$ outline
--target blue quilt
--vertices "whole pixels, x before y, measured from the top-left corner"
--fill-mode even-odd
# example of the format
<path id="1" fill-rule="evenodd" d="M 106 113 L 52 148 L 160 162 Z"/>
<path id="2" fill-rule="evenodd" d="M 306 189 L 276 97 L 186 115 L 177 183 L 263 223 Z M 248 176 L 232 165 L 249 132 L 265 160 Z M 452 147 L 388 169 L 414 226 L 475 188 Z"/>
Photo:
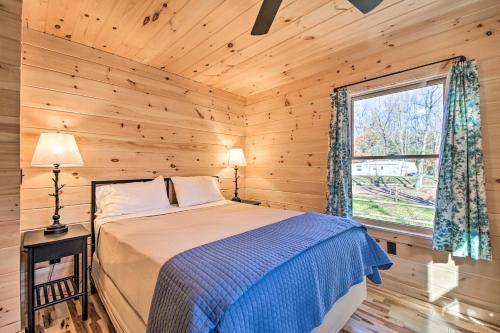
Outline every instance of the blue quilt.
<path id="1" fill-rule="evenodd" d="M 361 282 L 366 275 L 374 283 L 381 283 L 379 269 L 388 269 L 392 264 L 390 259 L 361 224 L 351 220 L 317 213 L 306 213 L 289 219 L 185 251 L 166 262 L 160 271 L 151 306 L 148 323 L 148 332 L 209 332 L 236 333 L 241 332 L 278 333 L 309 332 L 315 327 L 320 325 L 324 316 L 338 299 L 348 292 L 350 287 Z"/>

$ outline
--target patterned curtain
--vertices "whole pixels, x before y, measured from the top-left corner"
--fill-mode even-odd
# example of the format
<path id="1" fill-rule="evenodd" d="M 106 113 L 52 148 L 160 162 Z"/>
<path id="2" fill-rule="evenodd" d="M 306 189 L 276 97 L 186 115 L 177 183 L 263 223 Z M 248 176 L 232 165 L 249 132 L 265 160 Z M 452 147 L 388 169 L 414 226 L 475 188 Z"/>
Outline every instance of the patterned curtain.
<path id="1" fill-rule="evenodd" d="M 351 101 L 349 91 L 345 89 L 341 89 L 331 95 L 332 114 L 330 128 L 330 147 L 328 159 L 328 186 L 327 213 L 333 215 L 350 218 L 352 217 L 351 152 L 351 129 L 350 116 Z"/>
<path id="2" fill-rule="evenodd" d="M 491 260 L 491 244 L 486 203 L 479 102 L 479 84 L 477 66 L 475 61 L 461 61 L 453 64 L 448 82 L 447 102 L 444 121 L 437 195 L 433 242 L 433 249 L 451 252 L 454 256 L 463 257 L 470 256 L 473 260 L 484 259 Z"/>

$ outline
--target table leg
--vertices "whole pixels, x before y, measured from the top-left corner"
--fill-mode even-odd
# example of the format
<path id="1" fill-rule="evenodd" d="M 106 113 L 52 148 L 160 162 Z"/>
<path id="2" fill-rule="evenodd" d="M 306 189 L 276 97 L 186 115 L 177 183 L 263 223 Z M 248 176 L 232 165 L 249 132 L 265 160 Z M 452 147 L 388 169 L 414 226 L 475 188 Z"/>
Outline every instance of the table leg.
<path id="1" fill-rule="evenodd" d="M 31 248 L 28 252 L 28 265 L 27 269 L 28 277 L 28 306 L 27 310 L 28 314 L 28 318 L 26 328 L 27 333 L 35 333 L 35 322 L 34 299 L 34 260 Z"/>
<path id="2" fill-rule="evenodd" d="M 74 281 L 78 292 L 80 289 L 79 284 L 80 280 L 79 263 L 79 254 L 75 254 L 77 255 L 74 255 Z M 74 299 L 78 299 L 78 296 L 77 298 Z"/>
<path id="3" fill-rule="evenodd" d="M 88 272 L 87 267 L 87 247 L 86 238 L 82 246 L 83 246 L 82 253 L 82 290 L 83 294 L 82 299 L 82 320 L 87 320 L 88 314 L 88 293 L 87 288 L 88 284 L 87 279 Z"/>

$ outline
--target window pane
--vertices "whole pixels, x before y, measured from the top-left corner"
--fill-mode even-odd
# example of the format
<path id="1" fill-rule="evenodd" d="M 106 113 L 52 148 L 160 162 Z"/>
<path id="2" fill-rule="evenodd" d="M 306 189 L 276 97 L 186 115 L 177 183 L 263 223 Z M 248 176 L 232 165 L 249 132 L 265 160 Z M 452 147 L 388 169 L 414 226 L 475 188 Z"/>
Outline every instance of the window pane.
<path id="1" fill-rule="evenodd" d="M 435 198 L 438 172 L 437 167 L 438 161 L 434 159 L 383 159 L 381 160 L 370 160 L 354 161 L 352 165 L 353 203 L 353 212 L 354 216 L 414 226 L 433 228 Z"/>
<path id="2" fill-rule="evenodd" d="M 429 86 L 353 101 L 353 156 L 375 156 L 408 155 L 437 154 L 439 149 L 443 109 L 443 83 Z"/>

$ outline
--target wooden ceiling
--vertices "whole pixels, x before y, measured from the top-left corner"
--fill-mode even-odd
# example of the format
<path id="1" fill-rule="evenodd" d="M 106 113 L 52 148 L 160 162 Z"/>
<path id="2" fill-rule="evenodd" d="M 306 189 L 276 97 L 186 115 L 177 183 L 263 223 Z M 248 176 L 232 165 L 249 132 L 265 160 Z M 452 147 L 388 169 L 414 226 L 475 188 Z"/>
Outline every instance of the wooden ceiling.
<path id="1" fill-rule="evenodd" d="M 54 35 L 115 54 L 244 96 L 248 96 L 284 84 L 353 62 L 355 58 L 365 57 L 388 49 L 395 50 L 401 45 L 500 14 L 500 0 L 386 0 L 375 10 L 364 16 L 345 0 L 284 0 L 269 34 L 262 36 L 251 36 L 250 31 L 261 4 L 261 0 L 39 0 L 24 0 L 23 11 L 23 20 L 25 27 Z"/>

